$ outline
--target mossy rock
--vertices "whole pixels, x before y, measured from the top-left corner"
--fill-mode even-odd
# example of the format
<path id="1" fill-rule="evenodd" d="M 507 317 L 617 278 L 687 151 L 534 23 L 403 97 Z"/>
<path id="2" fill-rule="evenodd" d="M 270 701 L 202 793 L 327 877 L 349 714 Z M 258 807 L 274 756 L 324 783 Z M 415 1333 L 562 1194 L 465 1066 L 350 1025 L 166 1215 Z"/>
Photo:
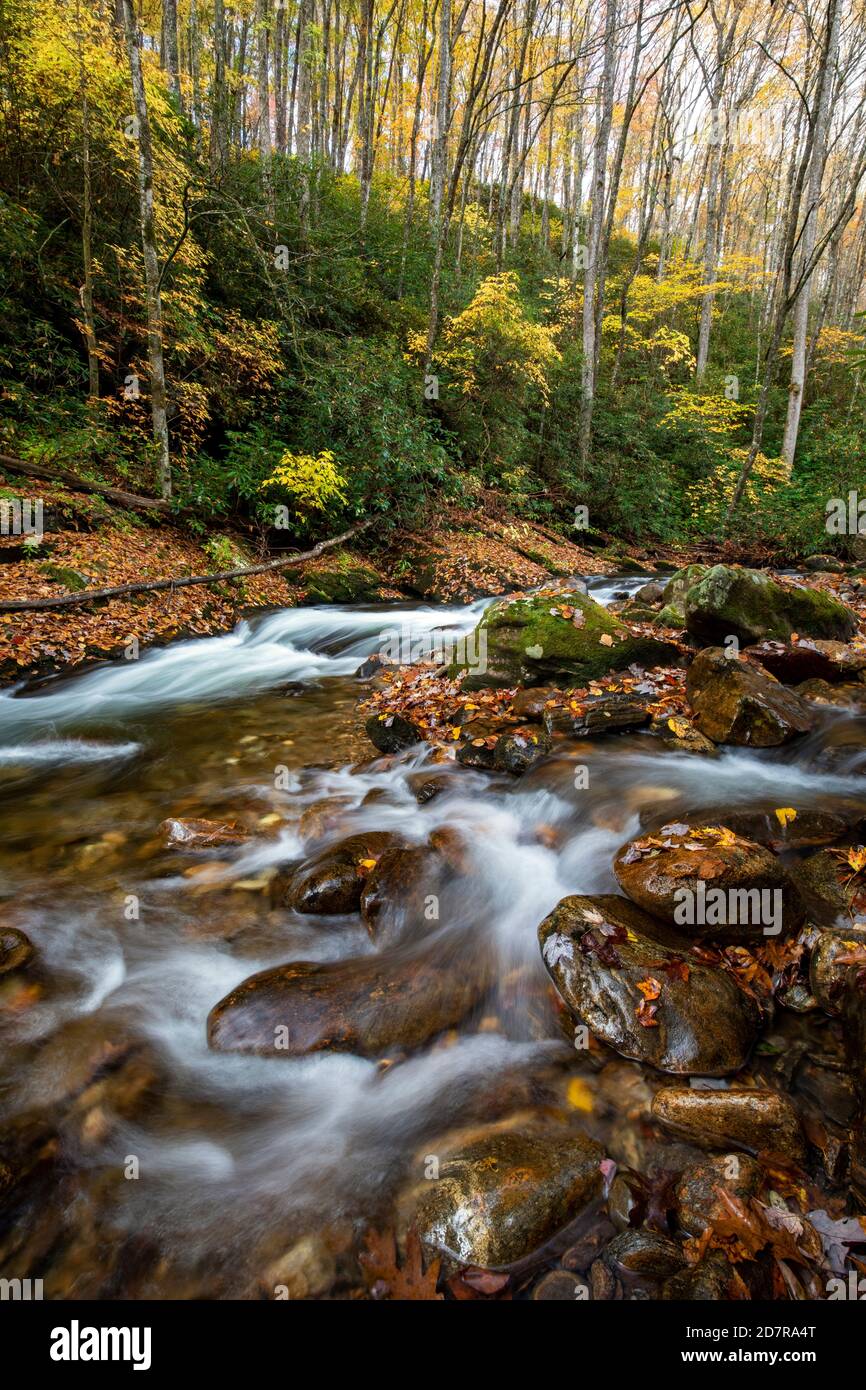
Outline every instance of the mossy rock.
<path id="1" fill-rule="evenodd" d="M 671 604 L 666 604 L 659 612 L 653 615 L 653 621 L 655 625 L 662 627 L 668 627 L 680 629 L 685 627 L 685 616 L 683 612 Z"/>
<path id="2" fill-rule="evenodd" d="M 307 603 L 347 603 L 360 602 L 377 599 L 382 583 L 381 577 L 372 567 L 357 563 L 338 563 L 332 568 L 318 570 L 306 577 Z"/>
<path id="3" fill-rule="evenodd" d="M 811 637 L 847 640 L 857 629 L 857 617 L 836 599 L 816 589 L 780 585 L 763 572 L 718 564 L 706 571 L 697 583 L 690 584 L 685 597 L 685 615 L 687 630 L 704 642 L 718 643 L 733 635 L 742 642 L 753 643 L 765 638 L 787 640 L 794 632 Z"/>
<path id="4" fill-rule="evenodd" d="M 675 572 L 666 583 L 663 594 L 663 602 L 664 606 L 657 620 L 661 622 L 663 614 L 670 610 L 672 618 L 667 625 L 681 627 L 685 626 L 685 602 L 688 591 L 699 582 L 707 572 L 707 566 L 693 563 Z"/>
<path id="5" fill-rule="evenodd" d="M 628 603 L 619 610 L 619 616 L 624 620 L 630 622 L 648 623 L 655 622 L 657 615 L 657 610 L 645 604 L 637 603 Z"/>
<path id="6" fill-rule="evenodd" d="M 476 661 L 455 667 L 455 674 L 465 670 L 464 689 L 555 683 L 564 686 L 578 685 L 633 664 L 644 667 L 674 663 L 678 658 L 677 648 L 658 639 L 634 634 L 624 623 L 584 593 L 573 591 L 554 594 L 537 594 L 514 600 L 503 600 L 490 606 L 477 626 L 470 648 Z M 583 617 L 578 627 L 573 619 L 561 616 L 562 608 L 570 608 Z"/>
<path id="7" fill-rule="evenodd" d="M 58 565 L 51 562 L 46 562 L 39 565 L 40 573 L 51 581 L 61 584 L 67 589 L 74 592 L 82 591 L 88 587 L 88 580 L 83 574 L 71 568 Z"/>

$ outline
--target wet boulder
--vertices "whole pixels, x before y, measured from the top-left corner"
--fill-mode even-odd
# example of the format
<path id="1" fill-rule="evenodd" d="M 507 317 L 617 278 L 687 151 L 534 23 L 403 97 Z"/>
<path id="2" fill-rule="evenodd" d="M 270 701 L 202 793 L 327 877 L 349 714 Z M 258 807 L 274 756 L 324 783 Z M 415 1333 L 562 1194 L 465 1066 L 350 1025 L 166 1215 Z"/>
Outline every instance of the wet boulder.
<path id="1" fill-rule="evenodd" d="M 693 722 L 684 716 L 675 714 L 654 718 L 649 727 L 651 733 L 659 737 L 665 746 L 675 751 L 696 754 L 702 756 L 716 756 L 718 751 L 716 745 L 696 728 Z"/>
<path id="2" fill-rule="evenodd" d="M 764 641 L 746 648 L 743 652 L 744 658 L 758 664 L 783 683 L 797 685 L 805 681 L 818 680 L 832 682 L 857 680 L 866 667 L 866 653 L 842 642 L 820 639 L 802 638 L 796 642 Z"/>
<path id="3" fill-rule="evenodd" d="M 429 929 L 438 922 L 438 897 L 442 882 L 442 862 L 434 852 L 423 846 L 398 846 L 385 850 L 363 881 L 360 901 L 361 915 L 372 940 L 379 946 L 388 945 Z M 435 906 L 435 915 L 430 914 Z"/>
<path id="4" fill-rule="evenodd" d="M 816 925 L 824 927 L 836 927 L 844 931 L 853 926 L 866 927 L 866 875 L 862 866 L 863 846 L 853 846 L 841 850 L 821 849 L 792 867 L 791 876 L 807 914 Z"/>
<path id="5" fill-rule="evenodd" d="M 507 1123 L 428 1142 L 415 1162 L 418 1175 L 402 1194 L 398 1204 L 398 1228 L 402 1233 L 414 1225 L 427 1252 L 444 1257 L 446 1269 L 475 1265 L 486 1269 L 506 1267 L 525 1261 L 600 1199 L 603 1183 L 601 1163 L 605 1153 L 598 1143 L 579 1132 L 527 1122 L 514 1127 Z M 431 1155 L 437 1160 L 438 1176 L 432 1180 L 424 1174 Z"/>
<path id="6" fill-rule="evenodd" d="M 787 641 L 793 633 L 810 637 L 847 641 L 857 629 L 857 617 L 837 600 L 817 589 L 779 583 L 764 572 L 717 564 L 707 571 L 686 593 L 684 612 L 688 631 L 702 642 L 719 643 L 734 635 L 743 644 L 752 644 L 768 638 Z"/>
<path id="7" fill-rule="evenodd" d="M 715 743 L 757 747 L 777 746 L 810 730 L 815 717 L 807 702 L 766 673 L 740 660 L 729 658 L 722 648 L 707 648 L 698 654 L 687 672 L 687 691 L 698 730 Z"/>
<path id="8" fill-rule="evenodd" d="M 659 639 L 633 633 L 629 627 L 584 593 L 571 590 L 550 595 L 542 593 L 496 602 L 486 610 L 475 632 L 475 650 L 486 654 L 485 659 L 467 671 L 463 681 L 464 689 L 553 684 L 577 686 L 614 670 L 622 670 L 634 664 L 644 667 L 670 663 L 677 658 L 677 649 Z"/>
<path id="9" fill-rule="evenodd" d="M 628 1276 L 659 1281 L 667 1278 L 684 1267 L 685 1257 L 681 1247 L 668 1237 L 656 1232 L 639 1229 L 629 1229 L 621 1232 L 613 1238 L 606 1248 L 603 1255 L 604 1262 L 616 1276 Z"/>
<path id="10" fill-rule="evenodd" d="M 380 652 L 373 651 L 354 672 L 355 678 L 359 680 L 371 680 L 381 676 L 387 671 L 395 670 L 395 664 Z"/>
<path id="11" fill-rule="evenodd" d="M 746 1201 L 760 1192 L 763 1180 L 763 1171 L 756 1159 L 741 1153 L 728 1153 L 703 1159 L 689 1166 L 682 1172 L 675 1189 L 678 1224 L 688 1236 L 698 1236 L 729 1212 L 721 1194 L 724 1190 L 740 1201 Z"/>
<path id="12" fill-rule="evenodd" d="M 769 1152 L 800 1160 L 806 1151 L 798 1113 L 786 1096 L 774 1090 L 757 1088 L 702 1089 L 689 1087 L 665 1087 L 654 1093 L 651 1116 L 668 1130 L 697 1145 L 720 1149 L 743 1148 L 754 1153 Z"/>
<path id="13" fill-rule="evenodd" d="M 707 567 L 699 564 L 693 564 L 676 571 L 666 582 L 662 596 L 663 607 L 658 617 L 658 621 L 667 625 L 680 628 L 685 626 L 685 617 L 686 595 L 703 577 L 707 571 Z"/>
<path id="14" fill-rule="evenodd" d="M 26 968 L 35 958 L 35 950 L 30 940 L 24 932 L 12 926 L 0 925 L 0 978 Z"/>
<path id="15" fill-rule="evenodd" d="M 657 580 L 653 579 L 641 586 L 636 592 L 634 596 L 639 603 L 650 605 L 660 604 L 664 601 L 666 586 Z"/>
<path id="16" fill-rule="evenodd" d="M 708 1301 L 717 1302 L 730 1300 L 733 1295 L 731 1291 L 734 1278 L 734 1271 L 723 1252 L 711 1249 L 698 1263 L 671 1276 L 662 1286 L 661 1299 L 667 1301 Z"/>
<path id="17" fill-rule="evenodd" d="M 548 732 L 528 726 L 516 728 L 500 735 L 493 748 L 493 765 L 497 770 L 520 776 L 527 772 L 544 759 L 550 751 L 552 741 Z"/>
<path id="18" fill-rule="evenodd" d="M 866 817 L 866 804 L 853 801 L 841 802 L 837 798 L 832 809 L 798 804 L 796 800 L 784 806 L 771 805 L 729 806 L 689 810 L 686 817 L 690 822 L 709 827 L 726 827 L 736 835 L 764 846 L 776 853 L 790 849 L 806 849 L 835 843 Z"/>
<path id="19" fill-rule="evenodd" d="M 283 904 L 303 914 L 336 915 L 358 911 L 366 876 L 386 850 L 406 844 L 402 837 L 392 832 L 378 831 L 354 835 L 329 848 L 294 871 L 284 892 Z"/>
<path id="20" fill-rule="evenodd" d="M 212 1009 L 208 1018 L 208 1043 L 214 1050 L 281 1057 L 299 1056 L 324 1050 L 345 1051 L 373 1057 L 395 1047 L 409 1049 L 420 1047 L 447 1029 L 457 1026 L 482 999 L 492 981 L 491 967 L 481 949 L 473 952 L 439 943 L 435 952 L 425 948 L 329 963 L 293 962 L 257 973 L 243 981 Z"/>
<path id="21" fill-rule="evenodd" d="M 645 703 L 623 692 L 597 696 L 589 696 L 579 700 L 575 699 L 562 706 L 554 706 L 545 711 L 544 724 L 549 733 L 558 733 L 580 738 L 645 727 L 650 721 L 651 715 Z"/>
<path id="22" fill-rule="evenodd" d="M 663 826 L 657 834 L 644 836 L 622 846 L 614 861 L 613 870 L 622 889 L 639 907 L 672 924 L 686 935 L 732 941 L 761 940 L 797 926 L 802 916 L 791 880 L 778 859 L 766 848 L 733 834 L 727 827 L 691 826 L 679 822 Z"/>
<path id="23" fill-rule="evenodd" d="M 701 960 L 692 950 L 689 942 L 639 910 L 626 899 L 615 896 L 564 898 L 538 928 L 544 963 L 572 1016 L 622 1055 L 671 1073 L 722 1076 L 738 1070 L 745 1063 L 762 1022 L 757 1002 L 739 987 L 730 974 Z"/>
<path id="24" fill-rule="evenodd" d="M 512 713 L 517 717 L 529 721 L 542 722 L 546 704 L 559 694 L 558 688 L 551 686 L 538 686 L 525 688 L 517 691 L 512 701 L 511 706 Z"/>
<path id="25" fill-rule="evenodd" d="M 366 721 L 365 730 L 368 738 L 380 752 L 390 754 L 403 751 L 423 741 L 423 731 L 417 725 L 397 714 L 380 715 L 371 715 Z"/>
<path id="26" fill-rule="evenodd" d="M 840 928 L 826 927 L 817 929 L 817 940 L 812 949 L 809 964 L 809 979 L 811 991 L 821 1008 L 831 1015 L 838 1015 L 842 1012 L 845 995 L 852 970 L 861 969 L 866 962 L 866 920 L 858 927 L 854 923 Z"/>
<path id="27" fill-rule="evenodd" d="M 858 713 L 866 712 L 866 684 L 849 682 L 838 684 L 832 684 L 822 679 L 812 679 L 801 682 L 796 688 L 797 694 L 803 699 L 814 705 L 832 708 L 849 709 Z"/>

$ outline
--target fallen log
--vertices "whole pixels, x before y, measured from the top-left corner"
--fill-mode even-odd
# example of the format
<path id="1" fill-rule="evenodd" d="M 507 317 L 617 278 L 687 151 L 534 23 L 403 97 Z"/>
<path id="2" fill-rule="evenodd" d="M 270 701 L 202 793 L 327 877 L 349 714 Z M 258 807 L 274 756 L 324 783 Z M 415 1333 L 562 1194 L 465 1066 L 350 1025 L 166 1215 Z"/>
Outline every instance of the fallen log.
<path id="1" fill-rule="evenodd" d="M 207 575 L 189 576 L 139 583 L 134 583 L 98 590 L 92 590 L 54 598 L 0 602 L 0 612 L 21 612 L 75 606 L 143 592 L 179 589 L 197 585 L 208 585 L 278 570 L 314 559 L 327 550 L 345 542 L 371 525 L 372 517 L 336 536 L 320 542 L 308 551 L 256 565 Z"/>
<path id="2" fill-rule="evenodd" d="M 61 483 L 72 491 L 98 495 L 106 500 L 130 509 L 149 511 L 167 512 L 171 504 L 164 500 L 133 494 L 108 485 L 88 482 L 67 470 L 33 463 L 0 453 L 0 467 L 11 472 Z"/>

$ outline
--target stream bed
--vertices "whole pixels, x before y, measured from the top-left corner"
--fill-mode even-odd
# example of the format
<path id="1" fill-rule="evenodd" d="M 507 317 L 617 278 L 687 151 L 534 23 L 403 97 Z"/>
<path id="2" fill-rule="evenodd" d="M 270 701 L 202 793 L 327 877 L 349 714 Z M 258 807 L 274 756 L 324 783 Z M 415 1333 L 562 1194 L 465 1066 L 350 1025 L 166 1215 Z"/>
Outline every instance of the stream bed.
<path id="1" fill-rule="evenodd" d="M 49 1298 L 273 1297 L 274 1283 L 289 1284 L 292 1296 L 352 1293 L 353 1249 L 361 1231 L 386 1228 L 410 1158 L 450 1127 L 489 1121 L 528 1105 L 577 1118 L 621 1166 L 640 1172 L 697 1157 L 685 1144 L 649 1133 L 645 1097 L 661 1079 L 607 1049 L 576 1053 L 554 1002 L 539 950 L 537 926 L 565 895 L 618 892 L 611 864 L 618 847 L 660 816 L 682 821 L 720 807 L 866 805 L 866 718 L 831 710 L 809 737 L 779 750 L 723 749 L 713 760 L 670 751 L 645 734 L 620 735 L 580 746 L 587 784 L 576 789 L 572 755 L 553 756 L 520 780 L 443 763 L 435 769 L 447 782 L 421 804 L 416 785 L 430 750 L 380 759 L 364 736 L 355 670 L 391 627 L 469 633 L 487 600 L 463 607 L 306 608 L 259 615 L 229 635 L 189 642 L 0 698 L 0 869 L 2 925 L 23 931 L 35 947 L 34 968 L 0 980 L 0 1168 L 13 1184 L 0 1221 L 0 1275 L 42 1278 Z M 438 830 L 458 833 L 471 867 L 444 902 L 432 949 L 482 955 L 493 980 L 482 1006 L 423 1050 L 376 1059 L 326 1051 L 300 1058 L 257 1057 L 210 1050 L 205 1023 L 214 1005 L 252 973 L 290 961 L 338 961 L 377 953 L 357 915 L 310 918 L 278 906 L 274 878 L 305 857 L 300 817 L 325 801 L 334 809 L 320 842 L 369 831 L 394 831 L 419 846 Z M 779 1011 L 751 1074 L 779 1077 L 819 1114 L 828 1109 L 819 1078 L 824 1064 L 831 1086 L 841 1064 L 826 1015 Z M 165 846 L 166 818 L 236 821 L 246 836 L 194 854 Z M 646 576 L 589 582 L 596 600 L 636 588 Z"/>

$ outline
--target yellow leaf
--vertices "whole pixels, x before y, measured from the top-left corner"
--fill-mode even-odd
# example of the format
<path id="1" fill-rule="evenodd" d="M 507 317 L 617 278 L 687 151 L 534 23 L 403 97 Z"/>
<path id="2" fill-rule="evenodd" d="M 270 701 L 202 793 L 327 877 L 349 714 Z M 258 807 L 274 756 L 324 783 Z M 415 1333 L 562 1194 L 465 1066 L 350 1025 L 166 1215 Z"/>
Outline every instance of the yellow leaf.
<path id="1" fill-rule="evenodd" d="M 375 867 L 377 860 L 374 858 L 359 860 L 359 868 L 368 869 Z"/>
<path id="2" fill-rule="evenodd" d="M 604 633 L 599 639 L 600 644 L 610 648 L 613 644 L 613 638 L 610 634 Z"/>
<path id="3" fill-rule="evenodd" d="M 794 808 L 786 807 L 775 809 L 775 814 L 781 826 L 784 827 L 789 823 L 796 819 L 797 813 Z"/>
<path id="4" fill-rule="evenodd" d="M 592 1113 L 594 1106 L 594 1101 L 590 1088 L 582 1078 L 572 1078 L 567 1088 L 567 1101 L 572 1108 L 587 1113 Z"/>

